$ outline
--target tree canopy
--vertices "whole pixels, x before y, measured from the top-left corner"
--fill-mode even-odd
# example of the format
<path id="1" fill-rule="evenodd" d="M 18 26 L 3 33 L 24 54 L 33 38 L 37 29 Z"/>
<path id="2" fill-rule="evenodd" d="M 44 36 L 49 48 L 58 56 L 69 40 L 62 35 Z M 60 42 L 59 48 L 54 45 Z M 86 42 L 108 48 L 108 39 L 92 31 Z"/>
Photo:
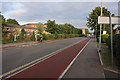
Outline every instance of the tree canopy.
<path id="1" fill-rule="evenodd" d="M 0 14 L 0 26 L 2 27 L 3 26 L 4 27 L 6 23 L 5 24 L 5 19 L 3 15 Z"/>
<path id="2" fill-rule="evenodd" d="M 44 29 L 44 27 L 42 23 L 38 23 L 37 25 L 38 33 L 41 34 L 42 34 L 42 33 Z"/>
<path id="3" fill-rule="evenodd" d="M 60 34 L 82 34 L 82 30 L 74 27 L 73 25 L 65 23 L 66 24 L 56 24 L 54 19 L 53 21 L 49 20 L 48 20 L 46 24 L 47 26 L 47 31 L 53 34 L 57 34 L 55 33 Z"/>
<path id="4" fill-rule="evenodd" d="M 19 23 L 14 19 L 7 19 L 6 24 L 12 24 L 19 25 Z"/>
<path id="5" fill-rule="evenodd" d="M 98 35 L 100 30 L 99 29 L 100 25 L 98 23 L 98 16 L 100 16 L 101 14 L 101 8 L 99 7 L 97 7 L 93 10 L 92 11 L 87 18 L 87 24 L 86 24 L 89 29 L 90 27 L 92 31 L 93 30 L 97 32 Z M 111 12 L 109 11 L 107 11 L 109 10 L 104 7 L 102 9 L 102 17 L 103 16 L 110 16 Z M 103 30 L 107 31 L 108 35 L 110 32 L 110 25 L 104 24 L 102 28 L 102 32 Z M 115 16 L 113 13 L 112 16 Z M 114 28 L 114 25 L 113 26 Z"/>

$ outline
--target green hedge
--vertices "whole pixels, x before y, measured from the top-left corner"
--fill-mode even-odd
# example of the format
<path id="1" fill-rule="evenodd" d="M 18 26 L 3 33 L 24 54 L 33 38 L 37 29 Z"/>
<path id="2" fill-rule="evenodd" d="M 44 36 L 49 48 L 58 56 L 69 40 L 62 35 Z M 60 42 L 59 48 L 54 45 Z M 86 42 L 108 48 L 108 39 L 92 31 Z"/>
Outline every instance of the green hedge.
<path id="1" fill-rule="evenodd" d="M 75 34 L 43 34 L 44 38 L 44 40 L 48 40 L 59 39 L 71 38 L 76 37 L 81 37 L 85 35 Z"/>
<path id="2" fill-rule="evenodd" d="M 120 66 L 120 34 L 117 34 L 113 35 L 113 49 L 114 57 L 116 58 L 118 62 L 117 61 L 119 68 Z M 106 43 L 109 49 L 110 51 L 111 49 L 111 41 L 110 36 L 109 36 Z"/>
<path id="3" fill-rule="evenodd" d="M 86 35 L 78 34 L 43 34 L 43 38 L 44 36 L 43 40 L 48 40 L 61 39 L 69 38 L 80 37 L 84 36 Z M 6 43 L 10 43 L 23 42 L 31 41 L 35 41 L 34 36 L 28 37 L 27 36 L 23 37 L 21 36 L 17 37 L 17 41 L 13 41 L 14 39 L 14 37 L 12 36 L 10 36 L 10 39 L 6 40 L 7 39 L 3 39 L 3 43 L 5 44 Z M 37 41 L 39 41 L 40 37 L 41 36 L 37 36 Z"/>
<path id="4" fill-rule="evenodd" d="M 102 34 L 101 37 L 101 41 L 102 43 L 106 43 L 107 40 L 109 36 L 109 34 Z"/>

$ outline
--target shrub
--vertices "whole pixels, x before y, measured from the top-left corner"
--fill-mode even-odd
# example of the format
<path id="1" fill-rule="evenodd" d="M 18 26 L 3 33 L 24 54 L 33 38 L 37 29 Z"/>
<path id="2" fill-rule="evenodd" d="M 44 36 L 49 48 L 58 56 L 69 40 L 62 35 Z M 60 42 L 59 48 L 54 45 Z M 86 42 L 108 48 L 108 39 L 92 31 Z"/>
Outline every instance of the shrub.
<path id="1" fill-rule="evenodd" d="M 79 34 L 79 37 L 84 37 L 86 35 L 84 34 Z"/>
<path id="2" fill-rule="evenodd" d="M 120 34 L 117 34 L 113 35 L 113 52 L 114 56 L 117 60 L 117 62 L 118 64 L 116 65 L 120 66 L 119 61 L 120 63 Z M 106 43 L 110 51 L 111 51 L 111 40 L 110 36 L 109 36 Z"/>
<path id="3" fill-rule="evenodd" d="M 35 32 L 33 30 L 33 33 L 31 37 L 31 41 L 35 41 Z"/>
<path id="4" fill-rule="evenodd" d="M 102 43 L 106 43 L 107 40 L 109 36 L 109 34 L 102 34 L 101 37 L 101 41 Z"/>

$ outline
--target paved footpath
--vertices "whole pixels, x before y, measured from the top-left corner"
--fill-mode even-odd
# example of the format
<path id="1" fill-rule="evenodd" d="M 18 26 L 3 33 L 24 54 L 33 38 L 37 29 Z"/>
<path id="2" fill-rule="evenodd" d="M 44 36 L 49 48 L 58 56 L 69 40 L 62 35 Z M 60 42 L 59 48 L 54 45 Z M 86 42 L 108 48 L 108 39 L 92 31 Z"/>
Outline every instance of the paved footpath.
<path id="1" fill-rule="evenodd" d="M 97 78 L 102 78 L 102 80 L 104 80 L 105 77 L 103 69 L 100 67 L 100 63 L 99 56 L 97 52 L 97 46 L 95 40 L 91 39 L 91 40 L 84 50 L 83 51 L 78 57 L 74 63 L 66 73 L 63 78 L 65 79 L 70 78 L 94 78 L 94 80 Z"/>

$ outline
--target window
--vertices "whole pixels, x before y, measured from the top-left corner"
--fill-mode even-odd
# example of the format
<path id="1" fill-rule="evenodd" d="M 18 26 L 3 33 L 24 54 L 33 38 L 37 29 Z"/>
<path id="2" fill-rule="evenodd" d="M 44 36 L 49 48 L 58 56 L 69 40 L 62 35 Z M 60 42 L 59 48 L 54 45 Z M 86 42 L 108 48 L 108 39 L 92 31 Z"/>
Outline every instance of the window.
<path id="1" fill-rule="evenodd" d="M 18 30 L 21 31 L 21 29 Z"/>
<path id="2" fill-rule="evenodd" d="M 11 29 L 14 31 L 15 31 L 15 28 Z"/>
<path id="3" fill-rule="evenodd" d="M 8 31 L 11 29 L 7 28 L 7 32 Z"/>

